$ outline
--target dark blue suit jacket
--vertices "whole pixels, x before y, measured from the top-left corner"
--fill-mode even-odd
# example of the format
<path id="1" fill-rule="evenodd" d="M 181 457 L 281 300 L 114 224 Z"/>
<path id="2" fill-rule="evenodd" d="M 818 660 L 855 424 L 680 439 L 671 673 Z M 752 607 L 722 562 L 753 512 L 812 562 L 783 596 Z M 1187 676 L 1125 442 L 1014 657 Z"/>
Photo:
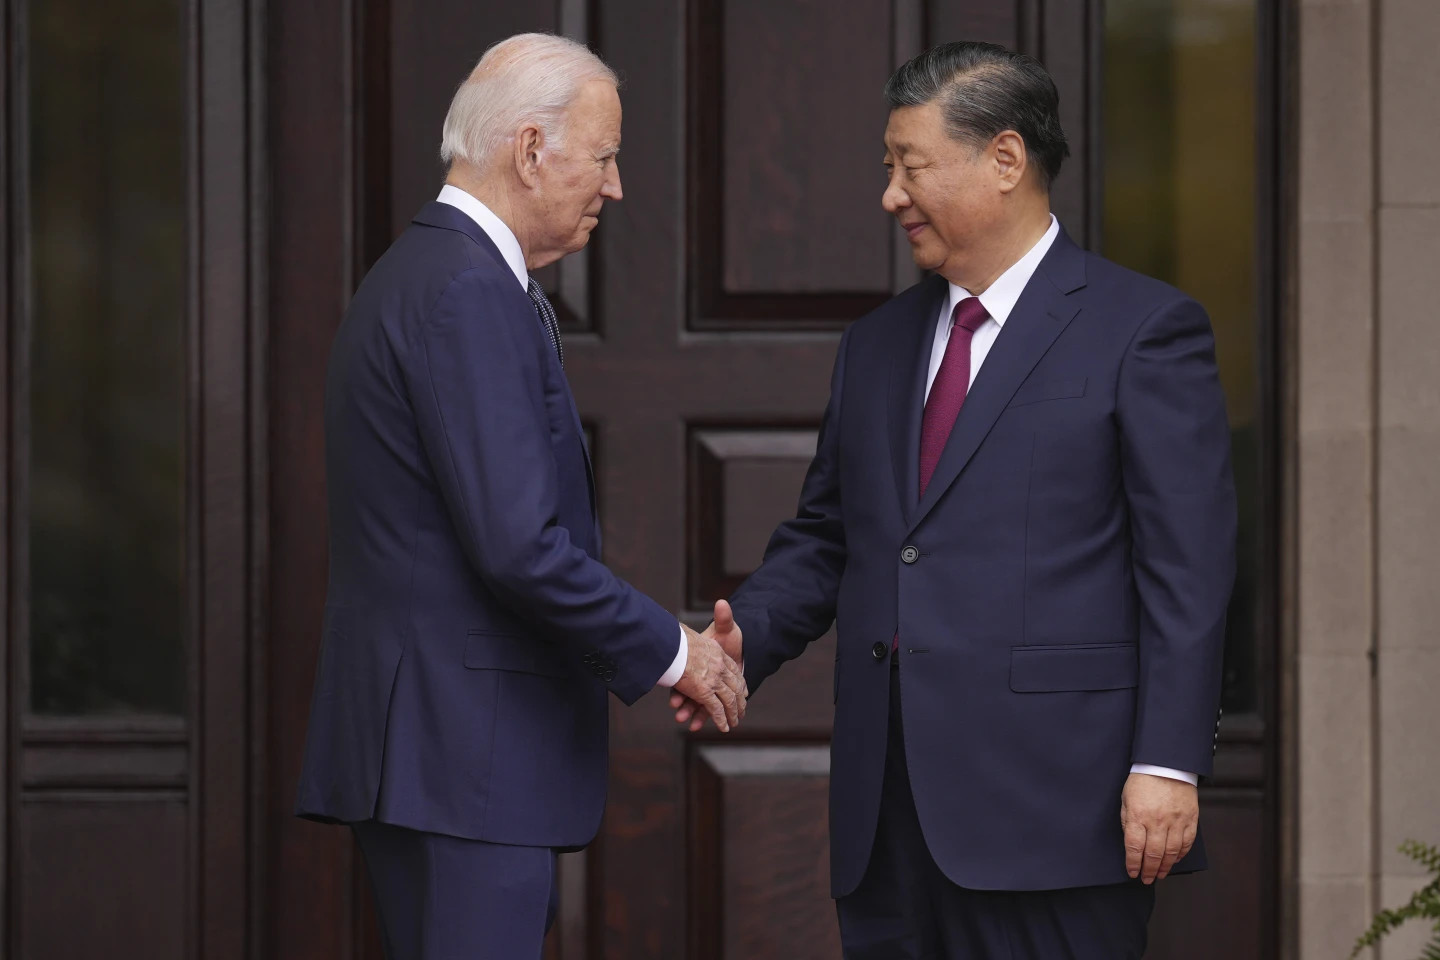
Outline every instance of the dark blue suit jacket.
<path id="1" fill-rule="evenodd" d="M 918 450 L 930 343 L 948 285 L 933 276 L 853 324 L 841 341 L 817 451 L 803 486 L 798 514 L 775 532 L 761 567 L 731 600 L 745 637 L 745 664 L 750 691 L 836 621 L 838 636 L 831 777 L 832 887 L 837 898 L 854 890 L 865 872 L 876 827 L 885 751 L 891 640 L 899 630 L 905 742 L 915 801 L 930 851 L 949 879 L 967 888 L 1025 890 L 1094 885 L 1125 881 L 1119 798 L 1132 761 L 1210 774 L 1218 703 L 1225 613 L 1233 582 L 1236 514 L 1227 421 L 1208 319 L 1200 306 L 1177 291 L 1079 249 L 1062 231 L 1025 289 L 976 377 L 926 494 L 918 498 Z M 1180 869 L 1204 866 L 1199 843 Z"/>
<path id="2" fill-rule="evenodd" d="M 567 380 L 532 303 L 489 238 L 469 217 L 449 205 L 430 203 L 370 271 L 355 296 L 334 342 L 325 386 L 325 429 L 330 565 L 323 637 L 297 806 L 300 816 L 348 823 L 371 818 L 420 830 L 508 844 L 579 847 L 593 838 L 602 816 L 607 774 L 607 687 L 629 704 L 649 690 L 674 659 L 680 634 L 675 617 L 613 575 L 598 560 L 600 541 L 589 460 Z"/>

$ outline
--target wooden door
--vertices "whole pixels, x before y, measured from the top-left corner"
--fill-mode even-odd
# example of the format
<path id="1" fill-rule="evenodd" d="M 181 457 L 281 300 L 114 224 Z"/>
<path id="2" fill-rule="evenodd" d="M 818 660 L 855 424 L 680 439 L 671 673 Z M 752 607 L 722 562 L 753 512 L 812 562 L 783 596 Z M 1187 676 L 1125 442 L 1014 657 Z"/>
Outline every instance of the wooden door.
<path id="1" fill-rule="evenodd" d="M 254 955 L 252 873 L 261 862 L 251 819 L 254 618 L 263 554 L 249 538 L 264 529 L 255 390 L 262 373 L 249 215 L 256 198 L 249 133 L 254 100 L 248 48 L 256 10 L 251 2 L 153 0 L 117 5 L 71 0 L 4 0 L 0 12 L 0 300 L 6 324 L 0 378 L 4 431 L 0 516 L 6 543 L 0 555 L 0 733 L 4 739 L 0 801 L 0 956 L 38 960 L 80 957 L 241 960 Z"/>
<path id="2" fill-rule="evenodd" d="M 918 279 L 902 237 L 880 208 L 883 83 L 895 66 L 928 44 L 961 37 L 993 40 L 1040 54 L 1059 82 L 1073 156 L 1055 191 L 1055 211 L 1080 242 L 1099 242 L 1098 6 L 1084 0 L 823 0 L 567 0 L 530 4 L 466 0 L 332 0 L 272 7 L 270 31 L 272 438 L 270 702 L 268 957 L 378 957 L 361 874 L 345 834 L 289 819 L 325 586 L 319 376 L 330 336 L 357 278 L 439 187 L 438 131 L 453 88 L 490 42 L 523 30 L 557 31 L 591 43 L 623 76 L 625 201 L 608 205 L 590 248 L 543 273 L 566 333 L 567 369 L 595 454 L 607 564 L 697 627 L 755 564 L 775 523 L 792 512 L 824 404 L 833 354 L 845 324 Z M 562 910 L 547 956 L 565 960 L 822 959 L 839 955 L 825 846 L 833 636 L 766 682 L 738 735 L 684 735 L 657 694 L 612 711 L 611 801 L 599 840 L 586 852 L 562 858 Z M 1269 914 L 1267 761 L 1273 734 L 1258 717 L 1226 733 L 1219 776 L 1203 801 L 1215 871 L 1164 887 L 1151 956 L 1258 958 Z"/>

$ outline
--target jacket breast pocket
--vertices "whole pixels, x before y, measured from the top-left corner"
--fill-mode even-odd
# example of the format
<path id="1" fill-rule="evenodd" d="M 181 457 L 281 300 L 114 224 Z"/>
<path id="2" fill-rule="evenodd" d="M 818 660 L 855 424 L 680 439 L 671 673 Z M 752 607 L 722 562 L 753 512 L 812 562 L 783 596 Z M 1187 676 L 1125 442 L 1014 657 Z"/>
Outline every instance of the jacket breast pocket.
<path id="1" fill-rule="evenodd" d="M 464 667 L 472 669 L 488 669 L 560 677 L 567 676 L 567 670 L 557 654 L 536 640 L 515 635 L 475 630 L 467 632 L 464 650 Z"/>
<path id="2" fill-rule="evenodd" d="M 1012 398 L 1007 407 L 1015 407 L 1052 400 L 1080 398 L 1086 394 L 1087 378 L 1077 378 L 1062 380 L 1048 380 L 1037 382 L 1027 382 L 1021 385 Z"/>
<path id="3" fill-rule="evenodd" d="M 1117 690 L 1136 687 L 1138 683 L 1138 647 L 1134 642 L 1092 644 L 1069 644 L 1013 647 L 1011 653 L 1010 686 L 1014 693 L 1028 693 Z"/>

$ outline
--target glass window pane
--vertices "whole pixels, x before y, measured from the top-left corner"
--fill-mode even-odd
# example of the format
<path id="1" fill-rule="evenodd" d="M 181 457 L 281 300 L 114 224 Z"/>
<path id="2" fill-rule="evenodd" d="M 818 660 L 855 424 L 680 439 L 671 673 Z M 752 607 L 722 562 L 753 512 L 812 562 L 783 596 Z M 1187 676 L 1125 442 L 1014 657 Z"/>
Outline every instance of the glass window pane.
<path id="1" fill-rule="evenodd" d="M 1240 517 L 1238 573 L 1228 626 L 1223 704 L 1227 712 L 1258 709 L 1257 600 L 1258 515 L 1257 376 L 1255 77 L 1255 0 L 1107 0 L 1104 47 L 1104 254 L 1132 268 L 1176 285 L 1206 306 L 1215 330 L 1220 371 L 1229 406 Z"/>
<path id="2" fill-rule="evenodd" d="M 30 707 L 42 714 L 183 713 L 183 624 L 185 371 L 183 326 L 185 295 L 185 115 L 183 49 L 179 0 L 44 0 L 29 4 L 29 165 L 33 295 L 30 402 Z"/>

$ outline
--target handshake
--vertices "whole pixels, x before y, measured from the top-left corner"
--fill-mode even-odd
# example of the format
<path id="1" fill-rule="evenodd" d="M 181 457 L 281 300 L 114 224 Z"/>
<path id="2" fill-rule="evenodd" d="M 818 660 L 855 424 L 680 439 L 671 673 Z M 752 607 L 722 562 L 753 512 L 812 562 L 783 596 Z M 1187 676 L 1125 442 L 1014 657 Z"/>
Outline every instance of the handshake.
<path id="1" fill-rule="evenodd" d="M 748 692 L 742 669 L 742 635 L 727 601 L 720 600 L 715 603 L 713 623 L 701 634 L 682 624 L 688 645 L 688 655 L 684 672 L 673 688 L 669 704 L 676 710 L 676 722 L 686 724 L 693 733 L 702 729 L 707 713 L 721 732 L 729 732 L 745 715 Z"/>

